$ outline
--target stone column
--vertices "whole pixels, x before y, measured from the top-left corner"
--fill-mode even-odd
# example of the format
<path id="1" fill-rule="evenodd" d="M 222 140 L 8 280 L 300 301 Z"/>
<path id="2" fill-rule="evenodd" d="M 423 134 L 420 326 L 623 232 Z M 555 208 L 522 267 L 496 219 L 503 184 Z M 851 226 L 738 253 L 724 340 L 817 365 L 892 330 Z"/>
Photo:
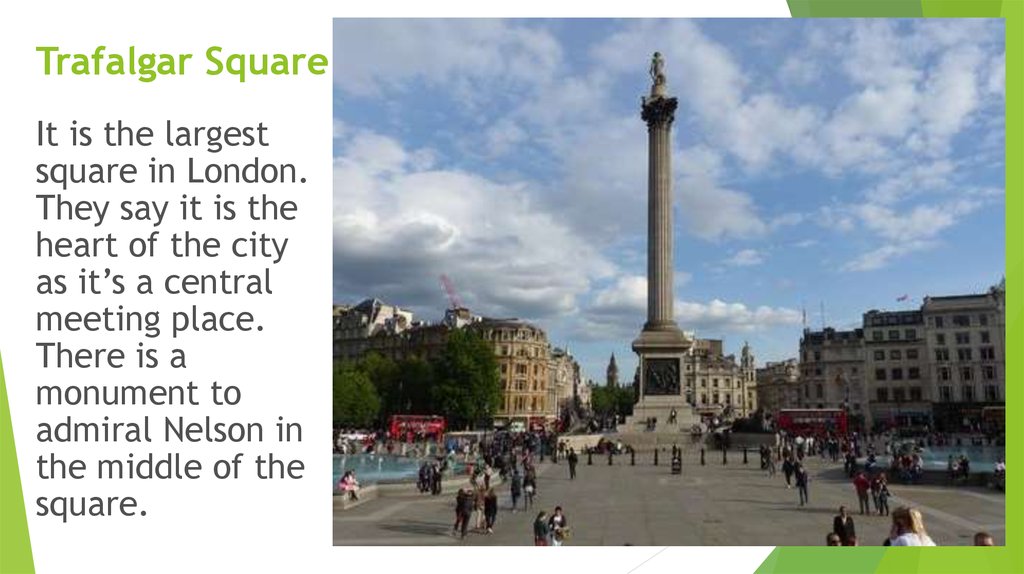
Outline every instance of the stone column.
<path id="1" fill-rule="evenodd" d="M 671 148 L 671 129 L 678 100 L 658 94 L 645 100 L 641 118 L 647 123 L 649 136 L 648 213 L 648 311 L 644 330 L 662 330 L 676 328 L 673 311 L 673 236 Z"/>

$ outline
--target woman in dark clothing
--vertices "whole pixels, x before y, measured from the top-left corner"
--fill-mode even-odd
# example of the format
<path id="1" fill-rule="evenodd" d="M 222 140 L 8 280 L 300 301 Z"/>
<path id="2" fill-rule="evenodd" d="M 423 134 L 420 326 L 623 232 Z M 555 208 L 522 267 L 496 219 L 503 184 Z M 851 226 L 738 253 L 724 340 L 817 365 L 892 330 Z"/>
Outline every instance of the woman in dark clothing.
<path id="1" fill-rule="evenodd" d="M 550 532 L 550 528 L 546 511 L 541 511 L 538 515 L 534 523 L 534 540 L 535 546 L 547 546 Z"/>
<path id="2" fill-rule="evenodd" d="M 843 546 L 847 546 L 851 536 L 855 536 L 855 527 L 853 519 L 847 513 L 846 506 L 840 506 L 839 511 L 839 515 L 834 518 L 833 532 L 839 536 Z"/>
<path id="3" fill-rule="evenodd" d="M 498 509 L 498 498 L 493 488 L 489 488 L 485 494 L 484 503 L 484 513 L 486 530 L 488 534 L 493 533 L 493 527 L 496 521 Z"/>

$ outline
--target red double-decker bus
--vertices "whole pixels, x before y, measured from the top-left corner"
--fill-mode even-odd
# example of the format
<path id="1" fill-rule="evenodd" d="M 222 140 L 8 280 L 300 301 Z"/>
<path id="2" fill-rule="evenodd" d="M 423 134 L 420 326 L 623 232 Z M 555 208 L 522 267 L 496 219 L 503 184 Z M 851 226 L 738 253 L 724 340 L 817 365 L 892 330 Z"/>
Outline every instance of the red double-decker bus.
<path id="1" fill-rule="evenodd" d="M 393 415 L 389 418 L 388 429 L 388 437 L 393 440 L 413 440 L 417 438 L 430 438 L 438 440 L 443 436 L 446 426 L 445 417 L 434 415 Z"/>
<path id="2" fill-rule="evenodd" d="M 848 432 L 847 416 L 845 410 L 841 409 L 781 409 L 777 416 L 777 423 L 779 428 L 794 436 L 812 436 L 831 433 L 842 436 Z"/>

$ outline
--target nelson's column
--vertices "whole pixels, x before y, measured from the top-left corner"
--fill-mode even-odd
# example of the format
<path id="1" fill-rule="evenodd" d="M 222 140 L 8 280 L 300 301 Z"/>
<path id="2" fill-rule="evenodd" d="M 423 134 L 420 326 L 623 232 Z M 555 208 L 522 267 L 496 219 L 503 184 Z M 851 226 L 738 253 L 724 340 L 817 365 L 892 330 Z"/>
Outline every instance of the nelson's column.
<path id="1" fill-rule="evenodd" d="M 673 235 L 671 147 L 671 128 L 678 103 L 676 98 L 668 96 L 664 64 L 661 54 L 655 52 L 650 67 L 652 85 L 650 95 L 642 99 L 642 118 L 647 124 L 649 136 L 648 181 L 648 202 L 647 319 L 640 334 L 632 343 L 632 347 L 639 357 L 640 372 L 638 400 L 628 424 L 644 426 L 649 419 L 657 418 L 657 430 L 678 432 L 700 421 L 693 411 L 691 396 L 687 398 L 683 375 L 683 357 L 693 344 L 676 324 L 673 311 Z"/>

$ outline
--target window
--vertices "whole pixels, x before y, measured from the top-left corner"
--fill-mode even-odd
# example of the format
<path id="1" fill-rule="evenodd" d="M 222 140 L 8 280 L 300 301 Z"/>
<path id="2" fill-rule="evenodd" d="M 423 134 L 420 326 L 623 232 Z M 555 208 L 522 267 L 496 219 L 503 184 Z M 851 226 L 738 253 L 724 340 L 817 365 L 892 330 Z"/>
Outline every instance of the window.
<path id="1" fill-rule="evenodd" d="M 882 341 L 883 339 L 883 335 L 882 331 L 878 330 L 874 330 L 872 334 L 872 339 L 875 341 Z"/>
<path id="2" fill-rule="evenodd" d="M 939 380 L 945 381 L 949 381 L 951 378 L 951 372 L 949 367 L 939 367 L 938 372 Z"/>
<path id="3" fill-rule="evenodd" d="M 914 329 L 906 329 L 904 334 L 904 338 L 907 340 L 913 340 L 917 339 L 916 330 Z"/>
<path id="4" fill-rule="evenodd" d="M 942 316 L 936 316 L 934 319 L 935 327 L 938 328 L 943 328 L 944 326 L 944 321 Z"/>
<path id="5" fill-rule="evenodd" d="M 958 360 L 962 362 L 972 361 L 972 348 L 962 348 L 957 350 Z"/>
<path id="6" fill-rule="evenodd" d="M 888 402 L 888 389 L 884 388 L 879 388 L 876 390 L 877 402 L 883 403 Z"/>
<path id="7" fill-rule="evenodd" d="M 727 405 L 731 404 L 732 403 L 731 396 L 730 394 L 726 394 L 725 397 L 725 401 Z"/>
<path id="8" fill-rule="evenodd" d="M 979 325 L 983 326 L 987 326 L 988 324 L 988 317 L 986 314 L 982 314 L 978 316 L 979 320 Z"/>
<path id="9" fill-rule="evenodd" d="M 956 327 L 966 327 L 970 326 L 970 317 L 967 315 L 955 315 L 953 318 L 953 325 Z"/>
<path id="10" fill-rule="evenodd" d="M 713 396 L 713 404 L 718 404 L 719 402 L 719 394 L 718 392 L 714 392 L 712 396 Z"/>
<path id="11" fill-rule="evenodd" d="M 920 379 L 920 369 L 917 367 L 910 367 L 908 370 L 908 379 L 915 380 Z"/>
<path id="12" fill-rule="evenodd" d="M 886 370 L 884 369 L 876 369 L 875 372 L 875 379 L 879 381 L 882 381 L 886 380 Z"/>
<path id="13" fill-rule="evenodd" d="M 952 402 L 952 387 L 948 386 L 939 386 L 939 396 L 941 402 Z"/>
<path id="14" fill-rule="evenodd" d="M 996 374 L 995 367 L 991 365 L 986 365 L 982 367 L 983 379 L 988 380 L 996 380 Z"/>
<path id="15" fill-rule="evenodd" d="M 895 368 L 893 369 L 892 370 L 892 380 L 902 380 L 903 378 L 903 372 L 902 368 Z"/>
<path id="16" fill-rule="evenodd" d="M 503 375 L 506 374 L 508 369 L 507 370 L 508 365 L 504 363 L 500 365 L 500 371 Z"/>
<path id="17" fill-rule="evenodd" d="M 973 370 L 970 366 L 966 366 L 961 368 L 960 373 L 962 381 L 969 381 L 973 380 Z"/>
<path id="18" fill-rule="evenodd" d="M 970 344 L 970 332 L 957 332 L 955 335 L 956 345 L 966 345 Z"/>
<path id="19" fill-rule="evenodd" d="M 944 348 L 935 350 L 935 355 L 936 361 L 949 361 L 949 350 Z"/>
<path id="20" fill-rule="evenodd" d="M 814 361 L 817 362 L 821 361 L 821 355 L 820 351 L 814 351 Z"/>
<path id="21" fill-rule="evenodd" d="M 882 350 L 876 350 L 874 353 L 874 360 L 879 361 L 885 360 L 885 352 Z"/>
<path id="22" fill-rule="evenodd" d="M 823 398 L 823 385 L 819 383 L 819 384 L 816 385 L 816 398 L 820 399 Z"/>
<path id="23" fill-rule="evenodd" d="M 889 330 L 888 333 L 888 339 L 891 340 L 898 340 L 899 338 L 899 331 L 894 329 L 895 330 Z"/>
<path id="24" fill-rule="evenodd" d="M 945 338 L 945 334 L 939 333 L 935 336 L 937 346 L 938 345 L 945 345 L 946 343 Z"/>
<path id="25" fill-rule="evenodd" d="M 974 402 L 974 390 L 972 386 L 966 385 L 961 388 L 961 400 L 965 402 Z"/>
<path id="26" fill-rule="evenodd" d="M 713 379 L 712 380 L 712 385 L 714 388 L 718 388 L 719 386 L 719 379 L 715 378 Z"/>
<path id="27" fill-rule="evenodd" d="M 910 400 L 916 402 L 922 401 L 922 389 L 919 387 L 910 387 Z"/>
<path id="28" fill-rule="evenodd" d="M 902 359 L 902 355 L 901 351 L 897 349 L 894 349 L 890 351 L 890 359 L 893 360 L 900 360 Z"/>
<path id="29" fill-rule="evenodd" d="M 994 360 L 995 358 L 994 351 L 994 347 L 983 347 L 979 349 L 980 355 L 982 360 Z"/>
<path id="30" fill-rule="evenodd" d="M 998 390 L 997 386 L 993 385 L 985 385 L 985 401 L 990 402 L 994 402 L 998 401 Z"/>
<path id="31" fill-rule="evenodd" d="M 893 396 L 894 400 L 898 403 L 905 402 L 906 398 L 905 389 L 901 388 L 893 389 Z"/>
<path id="32" fill-rule="evenodd" d="M 822 369 L 820 368 L 815 368 L 814 372 L 815 376 L 821 376 L 822 374 Z"/>
<path id="33" fill-rule="evenodd" d="M 917 360 L 919 354 L 917 349 L 909 349 L 907 350 L 906 351 L 906 358 L 909 360 Z"/>

